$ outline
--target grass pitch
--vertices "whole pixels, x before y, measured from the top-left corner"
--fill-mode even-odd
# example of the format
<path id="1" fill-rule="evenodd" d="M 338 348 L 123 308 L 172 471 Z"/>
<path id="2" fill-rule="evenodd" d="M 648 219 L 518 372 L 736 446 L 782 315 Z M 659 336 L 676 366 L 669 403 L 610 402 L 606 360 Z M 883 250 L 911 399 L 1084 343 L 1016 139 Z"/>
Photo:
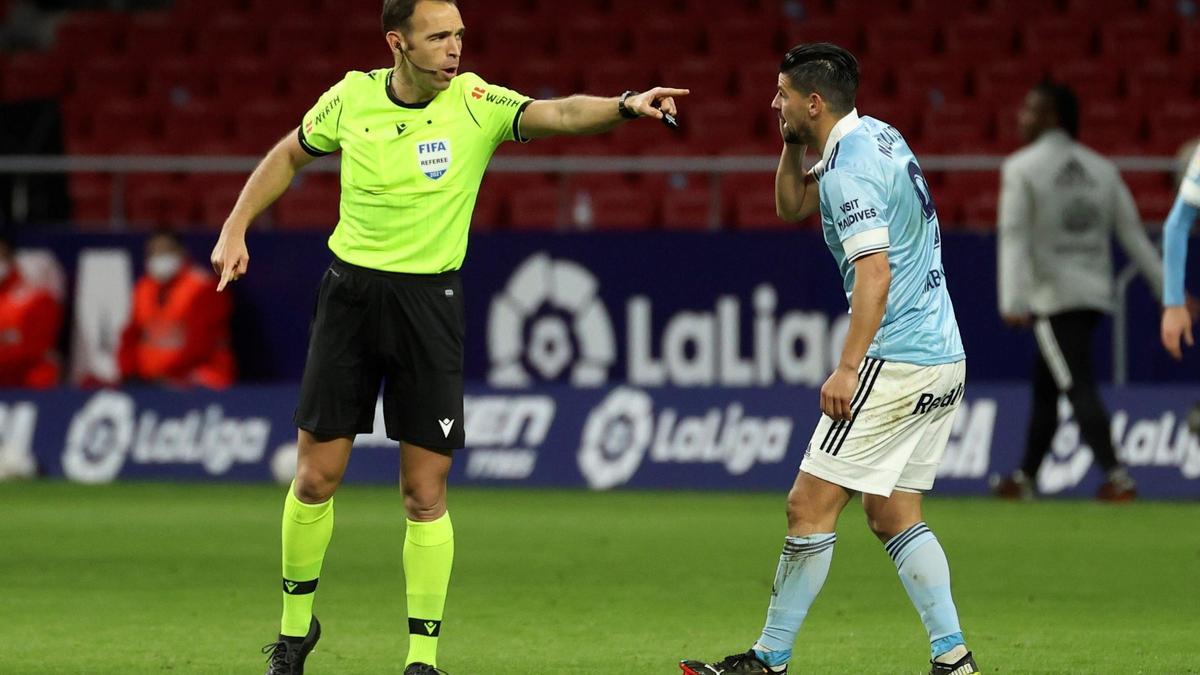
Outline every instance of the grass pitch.
<path id="1" fill-rule="evenodd" d="M 671 674 L 679 657 L 715 658 L 747 648 L 760 630 L 784 530 L 783 495 L 453 489 L 451 499 L 457 539 L 457 558 L 438 664 L 454 675 Z M 262 673 L 260 648 L 278 631 L 278 536 L 283 489 L 271 486 L 128 484 L 88 488 L 64 483 L 0 484 L 0 674 Z M 979 500 L 932 500 L 926 515 L 949 555 L 963 627 L 985 673 L 1200 673 L 1200 504 L 1141 503 L 1124 506 L 1062 501 L 1016 504 Z M 403 527 L 400 499 L 394 490 L 350 486 L 338 493 L 335 532 L 316 605 L 325 629 L 319 648 L 308 660 L 308 674 L 400 673 L 406 644 L 401 556 Z M 794 673 L 925 673 L 928 642 L 887 556 L 864 526 L 860 507 L 851 506 L 842 519 L 830 577 L 801 632 Z"/>

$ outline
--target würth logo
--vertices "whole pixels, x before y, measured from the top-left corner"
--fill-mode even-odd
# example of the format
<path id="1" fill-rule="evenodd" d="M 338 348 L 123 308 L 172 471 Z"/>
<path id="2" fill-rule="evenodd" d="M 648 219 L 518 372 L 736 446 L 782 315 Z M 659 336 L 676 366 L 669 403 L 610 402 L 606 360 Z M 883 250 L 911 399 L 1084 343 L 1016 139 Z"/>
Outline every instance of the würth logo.
<path id="1" fill-rule="evenodd" d="M 471 93 L 472 97 L 476 99 L 481 99 L 487 91 L 484 88 L 476 86 L 473 89 Z"/>

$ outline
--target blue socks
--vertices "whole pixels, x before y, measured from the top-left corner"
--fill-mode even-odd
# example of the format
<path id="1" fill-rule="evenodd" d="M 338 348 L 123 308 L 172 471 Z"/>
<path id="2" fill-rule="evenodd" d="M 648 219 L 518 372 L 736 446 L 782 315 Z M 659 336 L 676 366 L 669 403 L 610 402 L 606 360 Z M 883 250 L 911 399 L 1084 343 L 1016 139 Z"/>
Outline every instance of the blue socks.
<path id="1" fill-rule="evenodd" d="M 935 659 L 964 643 L 956 609 L 951 595 L 949 567 L 945 554 L 939 542 L 924 522 L 920 522 L 893 537 L 884 545 L 896 566 L 902 583 L 927 630 L 931 644 L 931 658 Z"/>
<path id="2" fill-rule="evenodd" d="M 796 637 L 810 607 L 827 578 L 836 537 L 833 532 L 798 537 L 788 536 L 778 565 L 765 627 L 754 648 L 759 659 L 769 667 L 785 666 L 790 659 Z"/>

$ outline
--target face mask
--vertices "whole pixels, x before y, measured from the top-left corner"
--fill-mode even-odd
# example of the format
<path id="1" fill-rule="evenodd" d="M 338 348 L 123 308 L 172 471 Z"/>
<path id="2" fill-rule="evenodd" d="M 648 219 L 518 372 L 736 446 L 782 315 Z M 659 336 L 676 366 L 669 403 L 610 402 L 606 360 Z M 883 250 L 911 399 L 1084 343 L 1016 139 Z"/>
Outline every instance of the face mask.
<path id="1" fill-rule="evenodd" d="M 173 278 L 180 270 L 182 266 L 182 257 L 176 254 L 169 253 L 151 255 L 147 260 L 146 265 L 146 271 L 149 276 L 160 283 L 165 282 Z"/>

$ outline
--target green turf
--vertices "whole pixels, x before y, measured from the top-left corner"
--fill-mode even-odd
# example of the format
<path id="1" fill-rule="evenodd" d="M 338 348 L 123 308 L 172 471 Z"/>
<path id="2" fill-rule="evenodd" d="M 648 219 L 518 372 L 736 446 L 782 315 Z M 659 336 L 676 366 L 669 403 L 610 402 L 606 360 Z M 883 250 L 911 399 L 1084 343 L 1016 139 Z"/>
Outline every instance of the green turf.
<path id="1" fill-rule="evenodd" d="M 611 493 L 457 489 L 452 496 L 458 554 L 439 664 L 454 675 L 639 674 L 674 673 L 679 657 L 718 657 L 747 648 L 761 626 L 783 530 L 781 494 Z M 280 487 L 136 484 L 102 487 L 39 483 L 0 486 L 0 673 L 259 673 L 263 662 L 257 649 L 277 633 L 279 516 L 283 493 Z M 926 513 L 952 561 L 956 597 L 966 634 L 985 673 L 1200 673 L 1200 504 L 1142 503 L 1117 507 L 1083 502 L 1003 503 L 982 500 L 933 500 Z M 338 496 L 336 529 L 316 606 L 326 628 L 320 648 L 309 660 L 309 675 L 399 672 L 405 650 L 400 500 L 392 490 L 348 486 Z M 832 571 L 797 645 L 796 673 L 919 673 L 928 655 L 924 633 L 886 555 L 863 526 L 861 510 L 853 505 L 842 519 Z"/>

